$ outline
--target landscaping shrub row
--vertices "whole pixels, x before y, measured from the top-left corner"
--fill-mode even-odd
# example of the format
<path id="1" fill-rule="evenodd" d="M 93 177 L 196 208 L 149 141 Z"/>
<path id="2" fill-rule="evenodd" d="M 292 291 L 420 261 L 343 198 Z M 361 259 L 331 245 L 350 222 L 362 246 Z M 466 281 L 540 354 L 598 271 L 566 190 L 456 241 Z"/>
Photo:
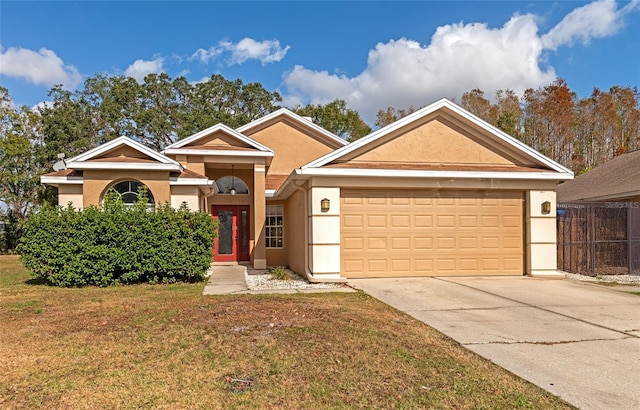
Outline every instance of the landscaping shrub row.
<path id="1" fill-rule="evenodd" d="M 107 195 L 102 208 L 92 207 L 79 211 L 69 206 L 65 208 L 45 207 L 25 220 L 23 235 L 18 248 L 25 266 L 36 276 L 53 285 L 66 287 L 90 285 L 104 286 L 145 282 L 154 283 L 192 282 L 202 280 L 211 263 L 213 238 L 217 230 L 216 222 L 206 213 L 189 211 L 185 204 L 179 209 L 173 209 L 168 204 L 160 205 L 153 211 L 146 210 L 146 198 L 140 194 L 138 203 L 131 207 L 126 207 L 117 195 Z"/>

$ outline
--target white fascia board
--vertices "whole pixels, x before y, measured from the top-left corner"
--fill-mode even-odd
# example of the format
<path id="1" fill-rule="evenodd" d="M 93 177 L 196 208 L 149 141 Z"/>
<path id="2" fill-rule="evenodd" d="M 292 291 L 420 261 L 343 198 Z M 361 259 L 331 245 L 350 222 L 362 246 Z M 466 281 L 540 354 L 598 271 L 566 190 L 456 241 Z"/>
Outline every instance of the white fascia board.
<path id="1" fill-rule="evenodd" d="M 40 177 L 40 182 L 44 184 L 52 185 L 67 184 L 67 185 L 74 184 L 83 184 L 83 177 L 77 177 L 55 176 L 44 176 L 44 175 Z"/>
<path id="2" fill-rule="evenodd" d="M 535 172 L 470 171 L 448 171 L 426 170 L 405 170 L 359 169 L 319 168 L 295 169 L 296 174 L 308 176 L 333 176 L 356 177 L 387 177 L 410 178 L 454 178 L 477 179 L 519 179 L 564 180 L 573 179 L 573 173 L 562 173 L 545 171 Z"/>
<path id="3" fill-rule="evenodd" d="M 180 164 L 167 163 L 143 163 L 109 162 L 67 162 L 67 167 L 71 169 L 82 170 L 86 169 L 99 170 L 139 170 L 162 171 L 176 171 L 180 172 L 184 170 Z"/>
<path id="4" fill-rule="evenodd" d="M 213 182 L 207 178 L 170 178 L 170 184 L 173 185 L 196 185 L 209 184 Z"/>
<path id="5" fill-rule="evenodd" d="M 195 134 L 170 145 L 166 147 L 163 153 L 173 153 L 173 150 L 180 148 L 193 142 L 205 136 L 218 131 L 222 131 L 231 136 L 261 151 L 269 152 L 273 153 L 273 150 L 258 142 L 223 124 L 219 123 Z"/>
<path id="6" fill-rule="evenodd" d="M 265 197 L 267 198 L 271 198 L 275 196 L 276 190 L 265 190 Z"/>
<path id="7" fill-rule="evenodd" d="M 274 151 L 251 151 L 217 150 L 207 150 L 189 149 L 175 148 L 173 149 L 168 149 L 164 151 L 166 154 L 179 155 L 191 155 L 214 156 L 237 156 L 260 157 L 274 157 Z"/>
<path id="8" fill-rule="evenodd" d="M 150 157 L 163 164 L 172 164 L 181 167 L 181 166 L 178 162 L 171 159 L 162 154 L 155 151 L 148 147 L 125 136 L 121 136 L 86 152 L 70 159 L 66 161 L 68 168 L 74 168 L 68 165 L 72 163 L 84 162 L 100 155 L 121 145 L 126 145 Z"/>
<path id="9" fill-rule="evenodd" d="M 280 109 L 238 128 L 237 131 L 241 133 L 261 125 L 281 115 L 286 116 L 295 121 L 303 124 L 313 129 L 329 139 L 339 143 L 344 146 L 348 144 L 348 142 L 334 134 L 299 115 L 285 108 L 280 108 Z"/>
<path id="10" fill-rule="evenodd" d="M 171 178 L 169 182 L 171 186 L 213 186 L 214 181 L 210 180 L 206 178 Z"/>

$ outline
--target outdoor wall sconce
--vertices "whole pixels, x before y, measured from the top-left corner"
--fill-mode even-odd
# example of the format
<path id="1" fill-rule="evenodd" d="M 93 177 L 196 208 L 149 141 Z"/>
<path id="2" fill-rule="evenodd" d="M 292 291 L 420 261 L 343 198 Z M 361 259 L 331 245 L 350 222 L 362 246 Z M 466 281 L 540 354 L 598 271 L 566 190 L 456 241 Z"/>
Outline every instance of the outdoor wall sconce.
<path id="1" fill-rule="evenodd" d="M 551 203 L 548 201 L 546 201 L 541 204 L 541 213 L 544 214 L 550 214 L 551 210 Z"/>
<path id="2" fill-rule="evenodd" d="M 324 212 L 328 212 L 330 208 L 330 200 L 326 198 L 325 198 L 321 200 L 321 211 Z"/>

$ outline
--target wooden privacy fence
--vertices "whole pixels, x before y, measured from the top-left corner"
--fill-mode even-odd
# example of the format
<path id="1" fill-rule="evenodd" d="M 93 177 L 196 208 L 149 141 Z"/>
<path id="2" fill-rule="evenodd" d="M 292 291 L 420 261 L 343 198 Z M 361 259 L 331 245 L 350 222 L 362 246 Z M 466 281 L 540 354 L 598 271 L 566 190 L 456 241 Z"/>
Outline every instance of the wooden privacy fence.
<path id="1" fill-rule="evenodd" d="M 622 202 L 620 203 L 572 203 L 558 204 L 557 219 L 558 245 L 557 249 L 558 257 L 558 270 L 592 276 L 601 275 L 614 275 L 629 274 L 640 275 L 640 202 Z"/>

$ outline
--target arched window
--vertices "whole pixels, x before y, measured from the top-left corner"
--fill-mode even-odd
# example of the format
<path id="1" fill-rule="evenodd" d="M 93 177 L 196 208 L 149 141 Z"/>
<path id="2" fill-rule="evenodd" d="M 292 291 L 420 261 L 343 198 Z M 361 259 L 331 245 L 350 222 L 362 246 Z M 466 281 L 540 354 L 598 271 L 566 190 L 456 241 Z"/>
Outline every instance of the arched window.
<path id="1" fill-rule="evenodd" d="M 237 177 L 233 176 L 226 176 L 221 178 L 216 181 L 216 185 L 218 186 L 218 194 L 227 194 L 231 195 L 242 194 L 249 194 L 249 190 L 248 187 L 243 180 Z"/>
<path id="2" fill-rule="evenodd" d="M 147 204 L 147 209 L 155 209 L 155 201 L 152 193 L 143 183 L 133 180 L 125 180 L 117 183 L 111 187 L 110 187 L 108 191 L 113 191 L 119 194 L 125 206 L 132 207 L 138 200 L 139 193 L 141 188 L 146 188 Z"/>

